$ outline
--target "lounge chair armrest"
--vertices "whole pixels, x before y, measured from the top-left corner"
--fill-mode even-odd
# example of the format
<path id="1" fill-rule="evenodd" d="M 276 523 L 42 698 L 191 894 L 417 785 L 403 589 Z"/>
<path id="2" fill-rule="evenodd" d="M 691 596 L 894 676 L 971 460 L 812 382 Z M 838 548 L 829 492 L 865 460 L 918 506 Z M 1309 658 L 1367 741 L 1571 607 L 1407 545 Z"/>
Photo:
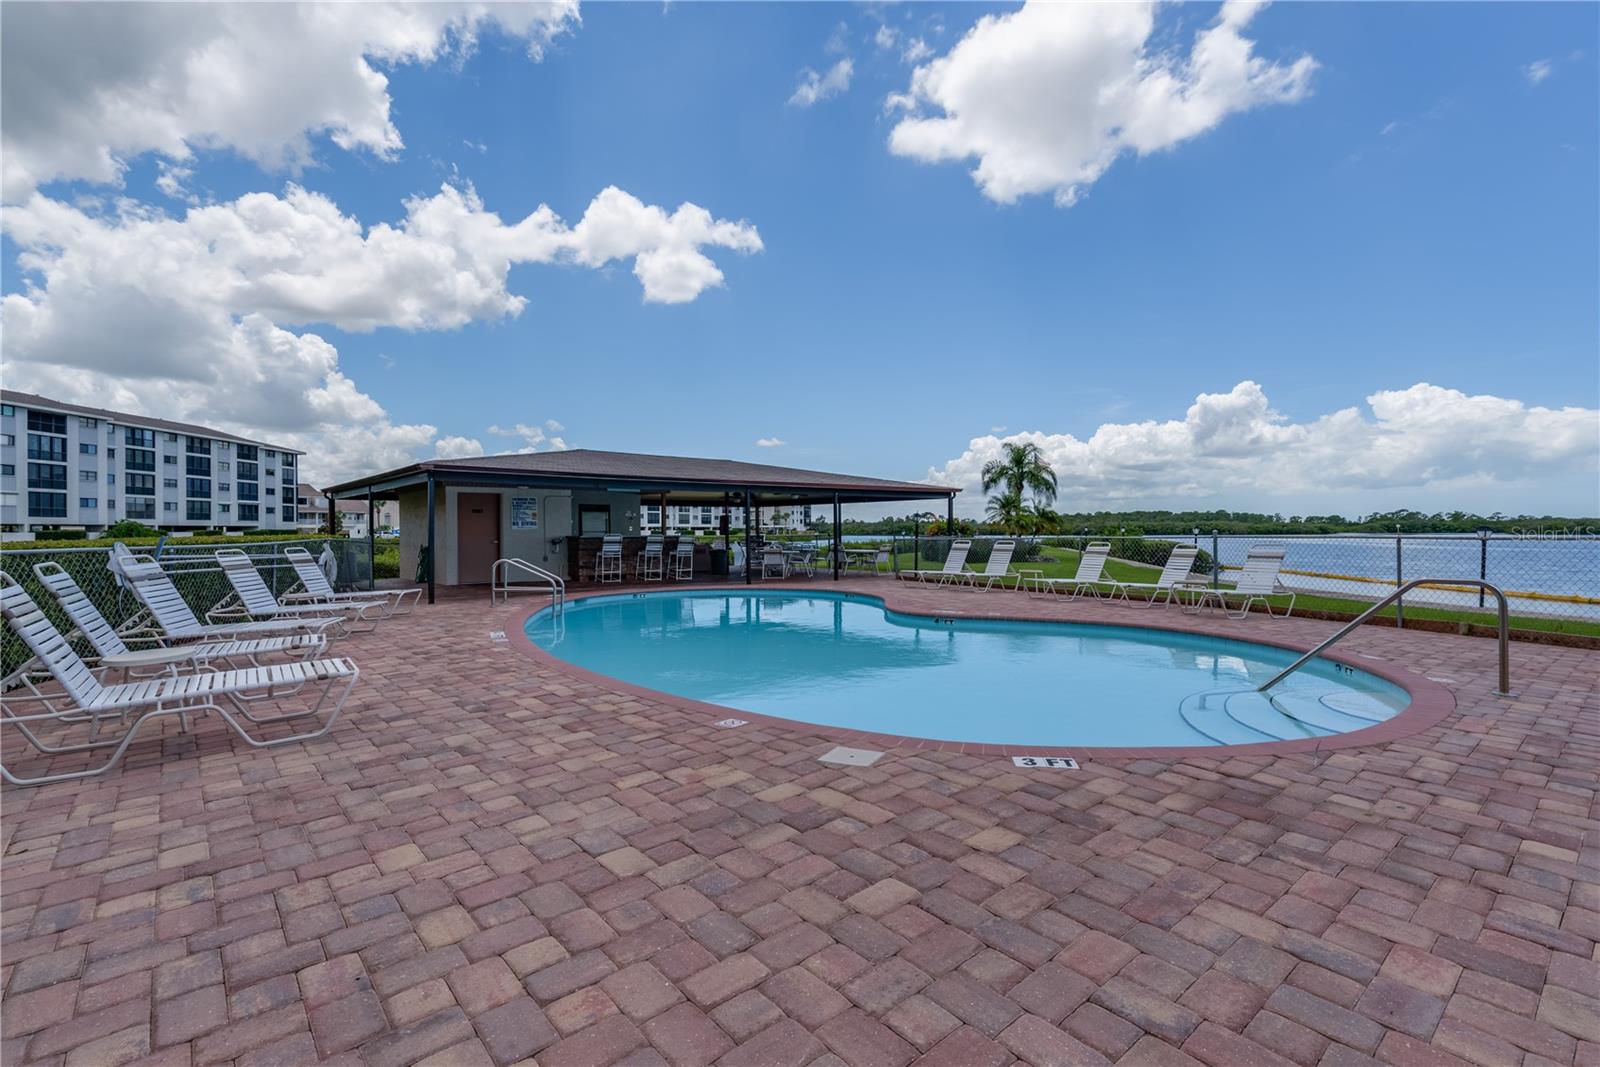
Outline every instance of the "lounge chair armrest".
<path id="1" fill-rule="evenodd" d="M 127 668 L 186 662 L 194 659 L 199 651 L 200 645 L 183 646 L 132 651 L 100 658 L 100 667 Z"/>

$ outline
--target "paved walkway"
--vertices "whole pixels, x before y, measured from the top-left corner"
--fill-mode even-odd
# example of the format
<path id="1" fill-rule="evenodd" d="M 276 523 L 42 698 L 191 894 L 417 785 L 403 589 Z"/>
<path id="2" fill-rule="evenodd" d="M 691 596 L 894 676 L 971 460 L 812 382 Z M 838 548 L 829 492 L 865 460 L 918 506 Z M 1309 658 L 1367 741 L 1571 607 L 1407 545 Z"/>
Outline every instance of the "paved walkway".
<path id="1" fill-rule="evenodd" d="M 182 737 L 171 723 L 104 779 L 3 793 L 3 1063 L 358 1064 L 511 1064 L 931 1065 L 1258 1064 L 1600 1065 L 1600 858 L 1596 797 L 1600 747 L 1600 653 L 1515 644 L 1515 699 L 1492 697 L 1493 642 L 1369 628 L 1348 645 L 1447 682 L 1459 705 L 1444 721 L 1406 739 L 1328 753 L 1089 759 L 1078 772 L 1024 772 L 993 756 L 899 747 L 869 769 L 818 764 L 832 738 L 772 723 L 717 730 L 706 713 L 551 670 L 489 632 L 517 626 L 516 615 L 448 591 L 439 603 L 341 646 L 364 670 L 344 720 L 321 742 L 256 753 L 213 720 Z M 861 578 L 846 586 L 889 592 L 906 606 L 1124 620 L 1138 608 L 1038 603 L 1013 594 L 934 593 Z M 1334 628 L 1325 622 L 1252 620 L 1213 627 L 1307 645 Z"/>

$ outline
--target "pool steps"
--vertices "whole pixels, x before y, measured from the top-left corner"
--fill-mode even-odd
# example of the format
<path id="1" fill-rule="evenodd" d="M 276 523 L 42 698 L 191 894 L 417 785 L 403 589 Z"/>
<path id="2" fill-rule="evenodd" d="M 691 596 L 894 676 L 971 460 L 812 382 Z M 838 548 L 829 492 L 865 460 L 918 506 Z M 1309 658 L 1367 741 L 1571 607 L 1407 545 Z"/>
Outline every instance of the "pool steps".
<path id="1" fill-rule="evenodd" d="M 1396 712 L 1377 700 L 1338 695 L 1345 708 L 1335 708 L 1327 700 L 1292 694 L 1261 694 L 1252 689 L 1240 690 L 1208 690 L 1190 695 L 1179 704 L 1180 715 L 1194 729 L 1218 744 L 1248 744 L 1269 741 L 1298 739 L 1356 730 L 1390 718 Z"/>

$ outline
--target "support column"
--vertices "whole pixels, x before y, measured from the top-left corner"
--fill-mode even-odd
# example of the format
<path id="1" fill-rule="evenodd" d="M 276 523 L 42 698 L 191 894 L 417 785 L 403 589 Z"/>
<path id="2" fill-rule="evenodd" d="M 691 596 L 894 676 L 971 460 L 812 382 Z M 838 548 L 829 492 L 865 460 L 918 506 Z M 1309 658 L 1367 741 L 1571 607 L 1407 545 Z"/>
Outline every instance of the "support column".
<path id="1" fill-rule="evenodd" d="M 436 485 L 433 473 L 429 471 L 426 482 L 427 512 L 427 600 L 430 605 L 435 603 L 435 576 L 438 563 L 435 550 L 436 516 Z"/>
<path id="2" fill-rule="evenodd" d="M 953 507 L 954 497 L 951 495 L 947 497 L 947 518 L 946 535 L 951 538 L 955 538 L 955 533 L 953 513 Z"/>
<path id="3" fill-rule="evenodd" d="M 746 552 L 745 559 L 745 581 L 747 585 L 752 583 L 752 550 L 751 491 L 747 488 L 744 492 L 744 544 Z"/>
<path id="4" fill-rule="evenodd" d="M 369 590 L 375 589 L 375 513 L 373 496 L 370 484 L 367 489 L 368 542 L 369 556 Z"/>
<path id="5" fill-rule="evenodd" d="M 841 513 L 841 504 L 839 494 L 835 493 L 833 503 L 833 544 L 831 552 L 833 575 L 833 580 L 839 581 L 841 574 L 842 548 Z"/>

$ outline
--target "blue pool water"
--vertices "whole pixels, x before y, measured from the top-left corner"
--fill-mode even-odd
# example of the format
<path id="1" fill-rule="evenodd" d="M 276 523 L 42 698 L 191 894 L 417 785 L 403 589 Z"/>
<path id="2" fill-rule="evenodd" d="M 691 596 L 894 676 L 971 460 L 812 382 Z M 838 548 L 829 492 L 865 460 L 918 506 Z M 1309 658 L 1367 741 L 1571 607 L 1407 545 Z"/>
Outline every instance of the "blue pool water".
<path id="1" fill-rule="evenodd" d="M 1248 743 L 1339 733 L 1370 726 L 1405 709 L 1410 695 L 1386 680 L 1319 658 L 1275 688 L 1270 700 L 1252 690 L 1295 659 L 1293 652 L 1251 643 L 1161 630 L 1062 623 L 951 621 L 888 612 L 874 599 L 813 592 L 670 591 L 589 598 L 572 603 L 561 617 L 544 610 L 530 619 L 526 631 L 534 643 L 564 661 L 638 685 L 735 709 L 823 725 L 942 740 L 1050 746 L 1176 746 Z"/>

